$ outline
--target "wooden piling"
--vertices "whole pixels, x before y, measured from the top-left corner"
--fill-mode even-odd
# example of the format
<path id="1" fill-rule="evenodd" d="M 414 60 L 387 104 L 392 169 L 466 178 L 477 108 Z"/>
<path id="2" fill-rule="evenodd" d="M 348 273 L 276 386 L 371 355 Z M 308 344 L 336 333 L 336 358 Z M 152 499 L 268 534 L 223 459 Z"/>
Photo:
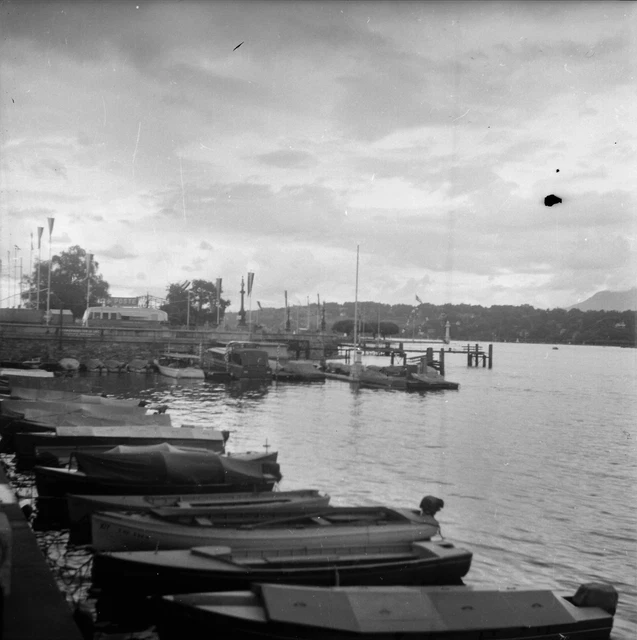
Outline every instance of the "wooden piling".
<path id="1" fill-rule="evenodd" d="M 445 362 L 444 349 L 440 349 L 439 362 L 439 371 L 441 376 L 444 377 L 445 375 Z"/>
<path id="2" fill-rule="evenodd" d="M 491 369 L 493 364 L 493 344 L 489 344 L 488 351 L 488 368 Z"/>

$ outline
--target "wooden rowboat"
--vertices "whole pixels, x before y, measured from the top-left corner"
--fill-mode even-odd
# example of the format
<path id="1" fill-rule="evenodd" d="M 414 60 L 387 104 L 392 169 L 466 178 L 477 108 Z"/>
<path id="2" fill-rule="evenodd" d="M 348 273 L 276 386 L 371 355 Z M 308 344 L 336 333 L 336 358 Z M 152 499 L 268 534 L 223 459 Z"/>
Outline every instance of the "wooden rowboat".
<path id="1" fill-rule="evenodd" d="M 97 513 L 92 516 L 92 544 L 94 549 L 100 551 L 174 549 L 201 546 L 231 546 L 233 550 L 254 549 L 300 548 L 321 545 L 326 548 L 368 544 L 384 546 L 430 539 L 439 532 L 439 524 L 433 516 L 414 510 L 380 507 L 327 507 L 315 512 L 283 518 L 274 518 L 240 526 L 221 526 L 212 519 L 198 518 L 188 525 L 177 523 L 148 514 Z"/>
<path id="2" fill-rule="evenodd" d="M 120 511 L 140 513 L 152 513 L 167 520 L 180 521 L 186 518 L 201 517 L 220 519 L 227 523 L 239 524 L 275 515 L 311 512 L 327 506 L 331 497 L 328 494 L 312 489 L 291 491 L 222 493 L 205 494 L 141 495 L 120 495 L 116 496 L 102 495 L 67 495 L 67 501 L 70 529 L 70 541 L 76 544 L 89 543 L 91 538 L 91 515 L 99 511 Z"/>

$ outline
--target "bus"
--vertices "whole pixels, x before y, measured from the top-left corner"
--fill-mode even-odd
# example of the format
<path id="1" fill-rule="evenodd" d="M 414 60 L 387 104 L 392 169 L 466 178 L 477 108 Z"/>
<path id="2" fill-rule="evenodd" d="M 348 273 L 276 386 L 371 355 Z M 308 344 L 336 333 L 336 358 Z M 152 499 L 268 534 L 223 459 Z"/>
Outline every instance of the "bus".
<path id="1" fill-rule="evenodd" d="M 98 306 L 96 307 L 89 307 L 85 312 L 82 319 L 82 326 L 91 327 L 111 327 L 122 326 L 139 327 L 160 326 L 168 324 L 168 314 L 164 311 L 155 308 L 133 307 Z"/>

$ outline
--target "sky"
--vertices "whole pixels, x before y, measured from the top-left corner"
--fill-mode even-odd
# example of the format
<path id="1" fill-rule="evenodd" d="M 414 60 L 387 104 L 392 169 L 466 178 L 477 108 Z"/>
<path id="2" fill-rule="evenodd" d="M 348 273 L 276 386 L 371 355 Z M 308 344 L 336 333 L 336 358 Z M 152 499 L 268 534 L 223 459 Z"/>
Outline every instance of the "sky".
<path id="1" fill-rule="evenodd" d="M 633 2 L 495 2 L 177 1 L 5 1 L 0 3 L 0 298 L 4 307 L 16 304 L 19 273 L 76 244 L 93 254 L 113 296 L 165 295 L 169 283 L 223 278 L 223 295 L 237 312 L 242 277 L 255 273 L 252 299 L 266 306 L 283 307 L 285 290 L 291 303 L 355 301 L 416 304 L 415 297 L 432 304 L 531 305 L 540 308 L 566 307 L 605 289 L 625 291 L 637 283 L 637 226 L 635 213 L 637 16 Z M 563 201 L 548 208 L 543 199 L 552 193 Z M 37 227 L 45 227 L 38 250 Z M 48 218 L 55 219 L 49 239 Z"/>

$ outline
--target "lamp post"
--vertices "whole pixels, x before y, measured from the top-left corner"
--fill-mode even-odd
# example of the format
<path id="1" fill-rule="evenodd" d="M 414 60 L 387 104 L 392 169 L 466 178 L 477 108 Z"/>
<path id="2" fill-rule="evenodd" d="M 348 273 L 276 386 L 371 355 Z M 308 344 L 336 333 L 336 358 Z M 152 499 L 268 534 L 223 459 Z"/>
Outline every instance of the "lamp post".
<path id="1" fill-rule="evenodd" d="M 47 314 L 46 312 L 47 323 L 51 322 L 50 321 L 50 305 L 51 283 L 52 261 L 52 243 L 51 241 L 53 228 L 55 219 L 52 217 L 48 217 L 49 239 L 49 254 L 48 277 L 47 300 Z"/>

